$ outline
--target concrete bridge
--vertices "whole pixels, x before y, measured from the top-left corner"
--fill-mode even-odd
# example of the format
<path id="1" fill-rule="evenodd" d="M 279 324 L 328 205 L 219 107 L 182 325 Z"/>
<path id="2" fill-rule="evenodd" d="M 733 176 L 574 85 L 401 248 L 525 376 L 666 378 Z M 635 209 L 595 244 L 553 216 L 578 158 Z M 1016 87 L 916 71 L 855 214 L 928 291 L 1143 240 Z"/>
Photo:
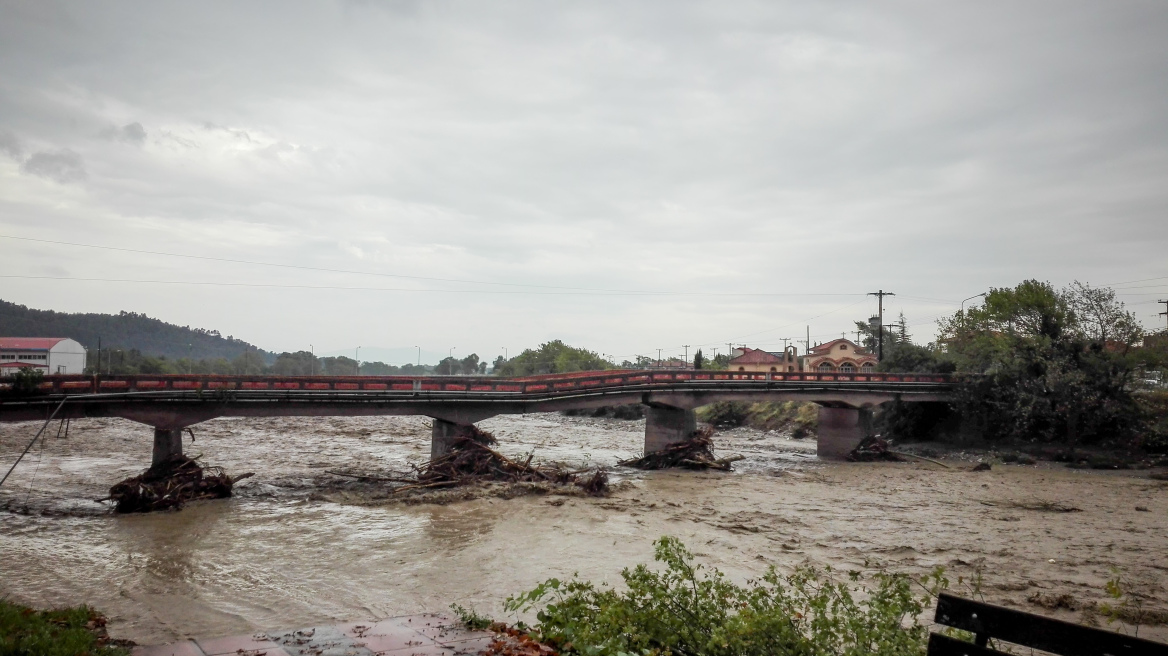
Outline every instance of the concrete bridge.
<path id="1" fill-rule="evenodd" d="M 476 422 L 501 414 L 521 414 L 639 403 L 646 406 L 645 453 L 655 452 L 689 437 L 696 428 L 694 408 L 721 401 L 809 401 L 819 404 L 818 456 L 840 459 L 868 434 L 872 406 L 889 401 L 930 402 L 947 401 L 954 385 L 949 376 L 928 374 L 791 372 L 769 373 L 693 370 L 674 371 L 616 370 L 511 378 L 480 376 L 422 377 L 332 377 L 215 376 L 211 375 L 47 376 L 35 394 L 14 395 L 11 382 L 0 382 L 0 422 L 44 420 L 55 412 L 57 418 L 122 417 L 154 427 L 153 463 L 182 452 L 182 433 L 186 427 L 217 417 L 423 415 L 433 419 L 432 456 L 444 454 L 456 438 Z"/>

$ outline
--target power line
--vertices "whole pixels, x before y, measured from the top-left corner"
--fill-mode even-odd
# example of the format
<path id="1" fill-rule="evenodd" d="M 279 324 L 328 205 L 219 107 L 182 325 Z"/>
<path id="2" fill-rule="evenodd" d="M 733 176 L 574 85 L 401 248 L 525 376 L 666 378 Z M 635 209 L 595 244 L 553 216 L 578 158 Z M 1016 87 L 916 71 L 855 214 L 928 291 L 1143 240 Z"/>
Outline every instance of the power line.
<path id="1" fill-rule="evenodd" d="M 0 278 L 19 279 L 151 284 L 271 288 L 325 290 L 383 291 L 438 293 L 503 294 L 519 295 L 604 296 L 714 296 L 718 297 L 735 296 L 745 297 L 824 296 L 857 296 L 861 294 L 806 294 L 764 293 L 710 292 L 654 292 L 589 290 L 582 288 L 578 291 L 483 290 L 465 289 L 399 288 L 322 285 L 300 285 L 261 283 L 132 279 L 52 276 L 0 275 Z"/>
<path id="2" fill-rule="evenodd" d="M 694 295 L 792 297 L 851 296 L 856 294 L 775 293 L 704 293 L 594 288 L 545 285 L 525 283 L 511 283 L 461 279 L 453 279 L 412 275 L 317 267 L 208 256 L 204 256 L 70 242 L 4 235 L 0 238 L 75 247 L 200 260 L 321 272 L 386 277 L 426 281 L 563 290 L 571 291 L 636 295 L 661 295 L 690 296 Z M 172 281 L 138 281 L 77 278 L 58 278 L 66 280 L 91 280 L 111 282 L 164 282 L 170 284 L 179 284 Z M 320 287 L 324 289 L 348 289 L 340 287 Z M 374 288 L 351 288 L 365 290 Z M 393 291 L 411 291 L 394 289 Z"/>

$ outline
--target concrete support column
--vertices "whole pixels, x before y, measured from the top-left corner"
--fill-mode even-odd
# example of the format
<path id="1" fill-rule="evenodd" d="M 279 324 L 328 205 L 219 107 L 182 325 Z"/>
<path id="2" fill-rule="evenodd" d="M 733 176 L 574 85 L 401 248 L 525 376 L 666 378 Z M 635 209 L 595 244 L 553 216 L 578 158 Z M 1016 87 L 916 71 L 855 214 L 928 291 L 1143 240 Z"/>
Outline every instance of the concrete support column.
<path id="1" fill-rule="evenodd" d="M 817 456 L 826 459 L 844 459 L 846 455 L 856 448 L 862 440 L 870 434 L 872 412 L 868 409 L 848 408 L 820 407 L 818 415 L 817 446 Z"/>
<path id="2" fill-rule="evenodd" d="M 457 438 L 466 434 L 468 426 L 440 419 L 432 418 L 432 436 L 431 459 L 437 458 L 448 453 Z"/>
<path id="3" fill-rule="evenodd" d="M 696 418 L 693 410 L 664 406 L 647 406 L 646 411 L 646 423 L 644 452 L 648 454 L 660 451 L 672 445 L 689 439 L 696 429 Z"/>
<path id="4" fill-rule="evenodd" d="M 157 465 L 174 455 L 182 455 L 183 451 L 182 446 L 182 429 L 171 429 L 155 428 L 153 449 L 152 466 Z"/>

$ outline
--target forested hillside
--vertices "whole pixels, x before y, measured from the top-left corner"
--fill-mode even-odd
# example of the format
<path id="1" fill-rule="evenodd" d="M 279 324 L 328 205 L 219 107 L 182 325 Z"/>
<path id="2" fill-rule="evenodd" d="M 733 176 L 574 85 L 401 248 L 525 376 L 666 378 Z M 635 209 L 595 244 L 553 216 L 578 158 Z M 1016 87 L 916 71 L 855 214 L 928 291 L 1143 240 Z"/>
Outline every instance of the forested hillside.
<path id="1" fill-rule="evenodd" d="M 174 325 L 137 313 L 123 311 L 118 314 L 68 313 L 34 309 L 0 300 L 0 336 L 47 337 L 69 337 L 81 342 L 87 349 L 96 350 L 99 338 L 104 349 L 136 349 L 145 355 L 166 357 L 172 359 L 192 357 L 197 360 L 223 358 L 231 360 L 250 350 L 258 353 L 269 362 L 276 356 L 232 336 L 223 337 L 218 331 Z"/>

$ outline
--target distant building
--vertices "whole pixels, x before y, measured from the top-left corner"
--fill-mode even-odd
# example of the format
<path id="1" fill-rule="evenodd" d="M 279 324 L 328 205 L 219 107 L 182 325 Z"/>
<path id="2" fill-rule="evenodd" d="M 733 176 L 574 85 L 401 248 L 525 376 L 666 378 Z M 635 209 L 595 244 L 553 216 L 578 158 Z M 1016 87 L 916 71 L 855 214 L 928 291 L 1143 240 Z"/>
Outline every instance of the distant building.
<path id="1" fill-rule="evenodd" d="M 729 361 L 728 367 L 730 371 L 755 372 L 795 372 L 801 370 L 796 346 L 790 346 L 783 352 L 769 352 L 764 350 L 745 347 L 737 348 L 733 350 L 734 357 Z"/>
<path id="2" fill-rule="evenodd" d="M 652 361 L 647 364 L 646 369 L 663 369 L 678 370 L 692 368 L 692 364 L 676 358 L 672 358 L 668 360 Z"/>
<path id="3" fill-rule="evenodd" d="M 877 364 L 877 356 L 849 340 L 840 338 L 811 348 L 809 352 L 803 359 L 803 366 L 805 371 L 812 372 L 865 373 L 874 371 Z"/>
<path id="4" fill-rule="evenodd" d="M 50 338 L 0 337 L 0 372 L 4 375 L 10 375 L 22 368 L 29 367 L 39 370 L 47 374 L 83 374 L 86 364 L 86 349 L 77 341 L 67 338 Z"/>

